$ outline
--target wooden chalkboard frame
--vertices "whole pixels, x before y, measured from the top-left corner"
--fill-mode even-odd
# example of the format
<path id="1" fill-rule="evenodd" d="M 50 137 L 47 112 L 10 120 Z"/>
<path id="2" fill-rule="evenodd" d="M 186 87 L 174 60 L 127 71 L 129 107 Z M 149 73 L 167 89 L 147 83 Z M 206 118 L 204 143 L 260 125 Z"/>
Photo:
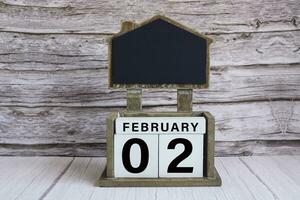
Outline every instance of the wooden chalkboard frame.
<path id="1" fill-rule="evenodd" d="M 161 88 L 184 89 L 194 89 L 208 88 L 209 86 L 210 63 L 210 45 L 213 41 L 212 39 L 206 36 L 175 21 L 165 16 L 159 15 L 157 15 L 139 24 L 137 24 L 133 22 L 123 22 L 124 24 L 128 23 L 132 25 L 131 27 L 127 28 L 122 27 L 122 30 L 118 33 L 114 34 L 110 39 L 109 37 L 108 44 L 109 49 L 108 51 L 109 63 L 108 72 L 109 70 L 108 84 L 110 88 Z M 161 19 L 166 21 L 180 28 L 206 40 L 207 45 L 206 68 L 206 82 L 203 84 L 118 84 L 112 83 L 112 41 L 113 39 L 125 34 L 136 29 L 156 20 Z"/>

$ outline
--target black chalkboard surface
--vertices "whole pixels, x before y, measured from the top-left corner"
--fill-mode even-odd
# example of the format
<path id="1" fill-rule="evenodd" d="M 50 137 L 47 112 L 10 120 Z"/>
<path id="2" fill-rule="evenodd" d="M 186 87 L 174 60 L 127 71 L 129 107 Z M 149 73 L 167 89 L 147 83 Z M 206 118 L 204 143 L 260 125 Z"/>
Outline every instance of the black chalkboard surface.
<path id="1" fill-rule="evenodd" d="M 114 85 L 126 87 L 137 85 L 141 87 L 173 87 L 178 88 L 181 86 L 202 87 L 206 87 L 208 83 L 208 47 L 209 41 L 203 37 L 173 24 L 169 21 L 162 18 L 158 18 L 124 34 L 112 38 L 111 42 L 110 75 L 110 86 L 114 87 Z"/>

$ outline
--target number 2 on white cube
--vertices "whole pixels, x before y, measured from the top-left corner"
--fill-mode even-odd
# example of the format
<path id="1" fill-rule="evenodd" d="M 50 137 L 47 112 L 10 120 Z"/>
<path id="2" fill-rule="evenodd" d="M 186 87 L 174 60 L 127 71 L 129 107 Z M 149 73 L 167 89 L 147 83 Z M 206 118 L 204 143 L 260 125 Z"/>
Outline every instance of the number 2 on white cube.
<path id="1" fill-rule="evenodd" d="M 158 135 L 153 135 L 131 134 L 125 135 L 119 134 L 115 134 L 114 139 L 114 167 L 115 177 L 126 177 L 128 178 L 133 177 L 158 178 Z"/>
<path id="2" fill-rule="evenodd" d="M 159 136 L 159 177 L 203 177 L 203 134 L 163 134 Z"/>

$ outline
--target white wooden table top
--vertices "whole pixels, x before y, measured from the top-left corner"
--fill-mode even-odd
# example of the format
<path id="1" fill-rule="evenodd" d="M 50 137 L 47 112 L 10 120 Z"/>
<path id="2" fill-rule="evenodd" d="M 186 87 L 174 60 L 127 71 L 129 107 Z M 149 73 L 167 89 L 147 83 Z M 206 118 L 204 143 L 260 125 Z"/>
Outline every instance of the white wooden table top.
<path id="1" fill-rule="evenodd" d="M 156 199 L 175 199 L 177 200 L 182 199 L 186 200 L 193 199 L 198 200 L 225 199 L 229 200 L 234 199 L 238 200 L 255 199 L 267 200 L 271 199 L 294 200 L 300 200 L 300 156 L 274 156 L 270 157 L 230 157 L 216 158 L 216 167 L 219 172 L 223 182 L 222 187 L 194 187 L 186 188 L 180 187 L 168 188 L 164 187 L 158 188 L 104 188 L 96 187 L 95 184 L 102 172 L 105 166 L 105 158 L 73 157 L 0 157 L 0 199 L 65 199 L 91 199 L 112 200 L 117 199 L 124 200 L 141 199 L 145 200 Z"/>

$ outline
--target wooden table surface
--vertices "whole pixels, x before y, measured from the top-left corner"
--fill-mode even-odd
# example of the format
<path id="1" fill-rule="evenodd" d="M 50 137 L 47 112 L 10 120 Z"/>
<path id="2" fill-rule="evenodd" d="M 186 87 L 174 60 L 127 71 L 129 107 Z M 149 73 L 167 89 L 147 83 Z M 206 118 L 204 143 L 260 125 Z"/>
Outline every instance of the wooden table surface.
<path id="1" fill-rule="evenodd" d="M 185 188 L 181 187 L 167 188 L 104 188 L 96 187 L 95 184 L 104 168 L 106 163 L 105 158 L 77 157 L 0 157 L 0 199 L 65 199 L 93 199 L 102 200 L 106 199 L 110 200 L 117 199 L 124 200 L 135 199 L 139 200 L 162 199 L 182 199 L 186 200 L 191 199 L 204 200 L 217 199 L 234 199 L 238 200 L 255 199 L 267 200 L 271 199 L 294 200 L 300 199 L 300 156 L 274 156 L 264 157 L 222 157 L 216 158 L 216 167 L 219 172 L 223 182 L 222 187 L 195 187 Z"/>

